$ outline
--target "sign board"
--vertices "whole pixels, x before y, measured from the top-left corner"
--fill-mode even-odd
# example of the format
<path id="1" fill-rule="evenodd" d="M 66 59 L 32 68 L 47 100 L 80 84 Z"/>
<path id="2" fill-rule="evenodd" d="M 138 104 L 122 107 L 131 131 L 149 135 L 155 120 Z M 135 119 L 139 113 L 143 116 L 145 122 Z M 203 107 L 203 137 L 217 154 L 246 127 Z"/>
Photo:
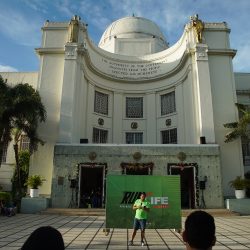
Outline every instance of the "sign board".
<path id="1" fill-rule="evenodd" d="M 147 228 L 181 228 L 181 223 L 180 180 L 179 176 L 166 176 L 132 175 L 107 175 L 106 202 L 106 228 L 132 228 L 135 212 L 132 208 L 134 201 L 140 197 L 140 192 L 145 192 L 147 195 L 147 199 L 151 204 L 150 212 L 148 213 Z"/>

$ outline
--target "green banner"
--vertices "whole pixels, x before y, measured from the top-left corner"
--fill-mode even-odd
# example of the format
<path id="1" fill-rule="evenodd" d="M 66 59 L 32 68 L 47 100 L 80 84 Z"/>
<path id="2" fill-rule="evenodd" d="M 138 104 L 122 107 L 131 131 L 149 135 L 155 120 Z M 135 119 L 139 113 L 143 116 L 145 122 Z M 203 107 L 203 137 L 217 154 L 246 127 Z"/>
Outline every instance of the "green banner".
<path id="1" fill-rule="evenodd" d="M 106 202 L 106 228 L 131 228 L 133 225 L 133 221 L 135 214 L 135 210 L 132 210 L 133 202 L 140 197 L 140 192 L 145 192 L 147 195 L 146 199 L 151 203 L 151 207 L 149 213 L 148 213 L 147 228 L 181 228 L 180 187 L 180 180 L 179 176 L 165 176 L 119 175 L 121 176 L 113 175 L 107 175 Z"/>

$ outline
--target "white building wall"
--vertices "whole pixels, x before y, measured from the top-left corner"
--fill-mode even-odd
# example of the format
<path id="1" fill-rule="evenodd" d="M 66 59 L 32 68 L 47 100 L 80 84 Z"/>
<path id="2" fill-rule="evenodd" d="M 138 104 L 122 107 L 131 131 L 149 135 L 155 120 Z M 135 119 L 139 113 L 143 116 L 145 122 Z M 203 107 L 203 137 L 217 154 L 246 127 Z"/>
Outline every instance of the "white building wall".
<path id="1" fill-rule="evenodd" d="M 215 127 L 216 143 L 220 144 L 221 156 L 222 174 L 223 180 L 223 184 L 225 195 L 231 194 L 228 183 L 231 180 L 235 178 L 235 176 L 242 175 L 244 174 L 242 155 L 241 147 L 241 143 L 240 139 L 229 143 L 224 143 L 225 135 L 228 131 L 228 130 L 224 128 L 223 124 L 230 122 L 238 121 L 238 113 L 235 104 L 237 102 L 235 94 L 235 88 L 233 74 L 231 64 L 231 58 L 227 56 L 209 56 L 209 61 L 211 76 L 213 100 Z"/>
<path id="2" fill-rule="evenodd" d="M 46 123 L 40 125 L 38 132 L 41 137 L 45 142 L 45 146 L 40 146 L 37 152 L 32 156 L 31 163 L 30 174 L 41 174 L 46 180 L 46 181 L 41 188 L 40 193 L 46 195 L 50 195 L 51 191 L 51 186 L 53 167 L 54 146 L 58 139 L 60 119 L 61 101 L 65 61 L 64 48 L 65 42 L 67 41 L 68 35 L 67 24 L 63 23 L 59 24 L 50 22 L 45 24 L 42 30 L 43 32 L 42 48 L 36 50 L 40 57 L 40 66 L 38 82 L 38 89 L 47 112 L 47 116 Z M 59 36 L 56 35 L 58 32 Z"/>

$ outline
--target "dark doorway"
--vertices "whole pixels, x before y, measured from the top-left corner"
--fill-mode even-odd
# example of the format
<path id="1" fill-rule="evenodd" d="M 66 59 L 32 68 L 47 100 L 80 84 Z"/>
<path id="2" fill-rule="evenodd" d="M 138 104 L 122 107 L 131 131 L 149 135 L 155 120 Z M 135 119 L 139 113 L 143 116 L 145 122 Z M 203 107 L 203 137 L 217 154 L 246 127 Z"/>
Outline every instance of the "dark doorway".
<path id="1" fill-rule="evenodd" d="M 180 182 L 181 188 L 180 186 L 181 192 L 181 208 L 184 209 L 191 209 L 195 208 L 195 202 L 194 177 L 194 167 L 191 166 L 187 167 L 182 167 L 174 165 L 175 166 L 171 165 L 173 166 L 170 166 L 169 173 L 171 175 L 180 175 Z"/>
<path id="2" fill-rule="evenodd" d="M 79 200 L 79 207 L 84 208 L 100 208 L 103 206 L 104 194 L 104 182 L 105 168 L 104 166 L 96 165 L 90 166 L 86 165 L 86 166 L 82 165 L 81 167 L 80 165 L 80 170 L 79 174 L 80 180 L 79 190 L 80 195 Z"/>

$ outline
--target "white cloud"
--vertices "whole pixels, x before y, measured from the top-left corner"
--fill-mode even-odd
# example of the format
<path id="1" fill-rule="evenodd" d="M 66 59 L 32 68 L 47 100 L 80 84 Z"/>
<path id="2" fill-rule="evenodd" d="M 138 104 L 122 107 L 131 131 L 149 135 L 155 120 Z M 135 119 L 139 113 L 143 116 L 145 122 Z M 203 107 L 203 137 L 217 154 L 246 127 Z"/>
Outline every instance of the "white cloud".
<path id="1" fill-rule="evenodd" d="M 55 6 L 58 11 L 64 14 L 69 17 L 71 17 L 76 14 L 72 10 L 73 8 L 72 1 L 66 0 L 63 0 L 59 1 L 54 1 Z"/>
<path id="2" fill-rule="evenodd" d="M 0 72 L 17 72 L 19 71 L 15 68 L 7 65 L 0 65 Z"/>
<path id="3" fill-rule="evenodd" d="M 36 0 L 22 0 L 27 6 L 34 10 L 38 12 L 47 13 L 48 13 L 47 9 L 48 7 L 48 3 L 46 1 Z"/>
<path id="4" fill-rule="evenodd" d="M 34 18 L 26 15 L 23 12 L 22 14 L 17 11 L 9 9 L 6 8 L 5 11 L 1 11 L 0 14 L 0 33 L 5 36 L 9 37 L 17 43 L 22 45 L 31 46 L 35 46 L 39 45 L 40 41 L 40 32 L 41 22 Z"/>

